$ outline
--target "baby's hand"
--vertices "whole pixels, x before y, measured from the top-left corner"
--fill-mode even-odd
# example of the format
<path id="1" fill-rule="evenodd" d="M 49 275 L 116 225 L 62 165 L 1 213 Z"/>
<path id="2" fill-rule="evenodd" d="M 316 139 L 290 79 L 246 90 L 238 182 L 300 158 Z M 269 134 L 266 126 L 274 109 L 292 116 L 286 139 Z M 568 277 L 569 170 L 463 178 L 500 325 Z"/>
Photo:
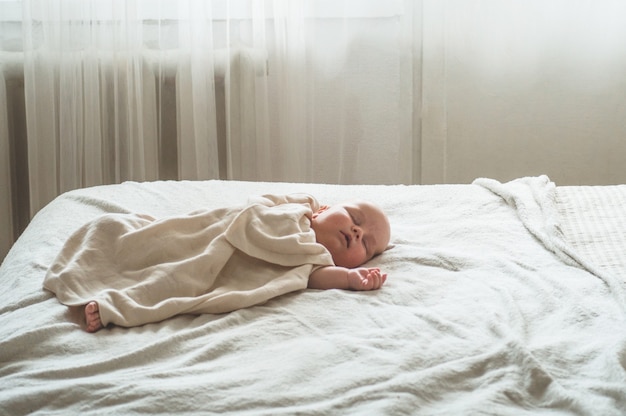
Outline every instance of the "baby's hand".
<path id="1" fill-rule="evenodd" d="M 380 288 L 386 280 L 388 274 L 382 274 L 379 268 L 365 268 L 350 269 L 348 272 L 348 283 L 351 290 L 375 290 Z"/>

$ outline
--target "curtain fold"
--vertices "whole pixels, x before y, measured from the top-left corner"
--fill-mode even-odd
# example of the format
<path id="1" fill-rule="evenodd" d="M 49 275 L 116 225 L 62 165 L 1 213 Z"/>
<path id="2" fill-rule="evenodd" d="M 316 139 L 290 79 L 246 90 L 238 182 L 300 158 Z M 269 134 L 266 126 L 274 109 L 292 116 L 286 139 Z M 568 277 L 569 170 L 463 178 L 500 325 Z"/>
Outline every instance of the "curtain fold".
<path id="1" fill-rule="evenodd" d="M 4 254 L 8 252 L 17 233 L 13 216 L 13 203 L 11 161 L 11 152 L 9 139 L 8 111 L 0 111 L 0 229 L 4 230 L 4 238 L 0 238 L 0 256 L 4 259 Z M 0 71 L 0 109 L 8 109 L 7 103 L 6 82 L 4 74 Z"/>

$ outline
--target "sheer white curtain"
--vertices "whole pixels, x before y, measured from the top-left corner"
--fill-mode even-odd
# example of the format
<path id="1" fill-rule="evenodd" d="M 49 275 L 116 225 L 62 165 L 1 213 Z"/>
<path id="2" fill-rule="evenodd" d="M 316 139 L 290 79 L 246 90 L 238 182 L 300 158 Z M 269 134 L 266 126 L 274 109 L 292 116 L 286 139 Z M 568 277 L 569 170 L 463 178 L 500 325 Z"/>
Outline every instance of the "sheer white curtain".
<path id="1" fill-rule="evenodd" d="M 3 220 L 15 237 L 30 217 L 60 193 L 76 188 L 131 180 L 188 179 L 227 179 L 343 183 L 409 183 L 414 181 L 412 70 L 414 6 L 412 1 L 212 0 L 22 0 L 18 47 L 8 46 L 11 36 L 3 25 L 3 61 L 16 60 L 22 66 L 25 133 L 13 134 L 19 126 L 7 126 L 7 112 L 0 111 L 0 147 L 2 151 Z M 0 89 L 0 100 L 12 95 Z"/>
<path id="2" fill-rule="evenodd" d="M 228 178 L 257 180 L 318 181 L 337 183 L 386 183 L 411 181 L 410 143 L 411 99 L 410 42 L 401 37 L 410 31 L 411 17 L 399 0 L 386 7 L 367 2 L 271 1 L 238 0 L 209 2 L 201 0 L 139 1 L 25 0 L 25 74 L 30 183 L 34 211 L 60 192 L 78 187 L 127 180 Z M 168 143 L 161 130 L 169 111 L 176 113 L 176 144 Z M 174 102 L 165 102 L 166 82 L 175 82 Z M 167 152 L 177 153 L 174 161 Z M 224 135 L 218 131 L 223 122 Z"/>
<path id="3" fill-rule="evenodd" d="M 28 153 L 28 168 L 31 214 L 60 193 L 80 187 L 131 180 L 141 181 L 168 178 L 204 179 L 218 177 L 214 80 L 214 58 L 216 50 L 212 34 L 213 27 L 209 2 L 178 2 L 181 7 L 169 7 L 167 20 L 161 19 L 158 9 L 168 3 L 131 1 L 39 0 L 24 0 L 24 74 Z M 169 144 L 162 128 L 166 124 L 165 116 L 178 121 Z M 151 8 L 157 8 L 155 20 L 149 20 Z M 167 97 L 168 83 L 175 86 Z"/>

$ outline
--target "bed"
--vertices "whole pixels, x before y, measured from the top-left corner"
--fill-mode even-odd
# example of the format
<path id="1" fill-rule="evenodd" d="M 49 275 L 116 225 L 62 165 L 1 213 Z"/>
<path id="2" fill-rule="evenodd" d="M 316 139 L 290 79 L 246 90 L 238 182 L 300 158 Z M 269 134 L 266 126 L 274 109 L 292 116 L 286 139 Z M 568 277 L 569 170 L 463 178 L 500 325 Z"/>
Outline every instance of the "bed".
<path id="1" fill-rule="evenodd" d="M 485 178 L 466 185 L 339 185 L 218 181 L 168 181 L 100 186 L 64 193 L 39 212 L 5 258 L 0 271 L 0 414 L 226 414 L 249 415 L 306 414 L 478 414 L 511 415 L 564 414 L 617 415 L 626 413 L 626 186 L 562 187 L 539 175 L 502 183 Z M 307 192 L 327 204 L 357 197 L 378 202 L 388 213 L 393 229 L 390 248 L 370 262 L 390 275 L 380 291 L 364 292 L 303 290 L 278 297 L 264 304 L 219 315 L 185 315 L 135 328 L 110 327 L 92 334 L 83 331 L 80 314 L 64 306 L 41 286 L 47 269 L 69 235 L 88 220 L 109 212 L 140 213 L 161 217 L 245 202 L 251 194 Z"/>

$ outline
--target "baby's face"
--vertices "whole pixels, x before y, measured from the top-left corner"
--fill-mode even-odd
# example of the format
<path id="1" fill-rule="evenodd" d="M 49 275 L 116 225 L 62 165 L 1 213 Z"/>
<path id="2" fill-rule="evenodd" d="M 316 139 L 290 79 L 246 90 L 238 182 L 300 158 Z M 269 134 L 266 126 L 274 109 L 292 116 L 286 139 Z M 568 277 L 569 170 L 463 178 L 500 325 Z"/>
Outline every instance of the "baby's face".
<path id="1" fill-rule="evenodd" d="M 388 219 L 381 209 L 374 205 L 367 202 L 355 202 L 336 205 L 313 214 L 312 227 L 315 232 L 317 242 L 325 246 L 331 254 L 335 265 L 350 268 L 358 267 L 386 249 L 390 239 L 390 228 Z"/>

